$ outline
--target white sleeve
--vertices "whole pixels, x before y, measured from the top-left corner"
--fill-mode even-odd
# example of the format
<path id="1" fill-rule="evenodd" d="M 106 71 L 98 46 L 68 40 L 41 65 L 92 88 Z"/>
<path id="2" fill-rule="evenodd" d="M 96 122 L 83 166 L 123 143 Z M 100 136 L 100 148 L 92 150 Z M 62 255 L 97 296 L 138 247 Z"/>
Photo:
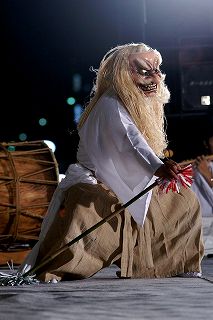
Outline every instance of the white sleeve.
<path id="1" fill-rule="evenodd" d="M 112 103 L 108 105 L 108 110 L 102 112 L 104 113 L 100 125 L 103 130 L 101 130 L 102 134 L 101 143 L 102 151 L 107 154 L 109 153 L 116 170 L 119 175 L 132 191 L 144 181 L 146 185 L 153 176 L 155 172 L 163 163 L 155 154 L 148 144 L 143 136 L 137 128 L 128 113 L 118 101 L 114 99 L 113 104 Z"/>

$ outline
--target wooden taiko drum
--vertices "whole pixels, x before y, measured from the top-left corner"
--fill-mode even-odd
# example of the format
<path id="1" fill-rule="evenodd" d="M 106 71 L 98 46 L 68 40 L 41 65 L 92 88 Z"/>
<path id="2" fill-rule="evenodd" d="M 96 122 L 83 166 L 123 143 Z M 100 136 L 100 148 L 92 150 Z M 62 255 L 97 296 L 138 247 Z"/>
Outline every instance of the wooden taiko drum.
<path id="1" fill-rule="evenodd" d="M 21 252 L 32 247 L 38 239 L 42 222 L 47 210 L 50 201 L 58 183 L 59 176 L 57 163 L 54 155 L 50 148 L 42 141 L 31 141 L 33 142 L 0 143 L 0 264 L 4 264 L 8 258 L 12 259 L 15 255 L 17 261 L 13 262 L 20 263 Z M 15 253 L 20 252 L 19 259 Z"/>

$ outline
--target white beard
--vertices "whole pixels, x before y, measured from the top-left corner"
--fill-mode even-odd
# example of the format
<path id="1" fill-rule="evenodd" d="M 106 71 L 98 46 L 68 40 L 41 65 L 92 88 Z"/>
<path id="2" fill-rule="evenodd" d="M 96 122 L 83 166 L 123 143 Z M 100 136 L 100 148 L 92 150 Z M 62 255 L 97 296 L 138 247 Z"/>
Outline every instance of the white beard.
<path id="1" fill-rule="evenodd" d="M 145 95 L 145 92 L 143 95 L 145 101 L 147 101 L 144 103 L 153 104 L 164 104 L 168 103 L 168 102 L 170 98 L 170 93 L 166 85 L 165 84 L 161 84 L 159 88 L 159 90 L 157 90 L 157 93 L 153 95 Z"/>
<path id="2" fill-rule="evenodd" d="M 143 133 L 148 143 L 157 155 L 163 157 L 163 149 L 167 147 L 166 135 L 164 131 L 164 104 L 168 102 L 170 95 L 170 93 L 166 86 L 162 85 L 159 92 L 154 95 L 146 96 L 144 93 L 140 96 L 141 104 L 146 111 L 146 116 L 143 114 L 141 114 L 141 125 L 144 119 L 145 121 L 142 127 L 145 129 Z M 144 118 L 145 116 L 146 120 Z"/>

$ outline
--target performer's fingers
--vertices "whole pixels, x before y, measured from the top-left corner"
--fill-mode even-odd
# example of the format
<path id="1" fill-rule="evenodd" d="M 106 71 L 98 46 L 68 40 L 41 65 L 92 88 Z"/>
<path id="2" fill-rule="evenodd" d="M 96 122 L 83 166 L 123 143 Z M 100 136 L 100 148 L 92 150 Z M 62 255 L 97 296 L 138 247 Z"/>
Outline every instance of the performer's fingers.
<path id="1" fill-rule="evenodd" d="M 181 166 L 176 162 L 172 160 L 172 163 L 175 168 L 179 171 L 180 170 L 182 170 Z"/>
<path id="2" fill-rule="evenodd" d="M 176 171 L 175 171 L 172 169 L 170 169 L 170 175 L 171 179 L 173 179 L 177 180 L 178 179 L 177 172 L 178 174 L 178 170 Z"/>
<path id="3" fill-rule="evenodd" d="M 166 165 L 169 169 L 173 171 L 177 174 L 178 174 L 178 173 L 181 169 L 181 168 L 177 163 L 173 161 L 174 162 L 169 163 L 166 163 Z"/>
<path id="4" fill-rule="evenodd" d="M 177 173 L 179 172 L 174 171 L 174 167 L 166 167 L 165 165 L 165 178 L 166 178 L 170 180 L 174 179 L 177 180 L 178 178 Z"/>
<path id="5" fill-rule="evenodd" d="M 178 169 L 176 173 L 176 170 L 174 165 L 172 165 L 164 164 L 156 170 L 155 175 L 161 178 L 165 178 L 170 180 L 175 179 L 177 180 L 178 179 L 177 172 L 178 174 Z"/>
<path id="6" fill-rule="evenodd" d="M 181 166 L 176 163 L 175 161 L 171 160 L 172 161 L 167 161 L 165 164 L 166 166 L 177 174 L 179 174 L 177 173 L 181 170 Z"/>

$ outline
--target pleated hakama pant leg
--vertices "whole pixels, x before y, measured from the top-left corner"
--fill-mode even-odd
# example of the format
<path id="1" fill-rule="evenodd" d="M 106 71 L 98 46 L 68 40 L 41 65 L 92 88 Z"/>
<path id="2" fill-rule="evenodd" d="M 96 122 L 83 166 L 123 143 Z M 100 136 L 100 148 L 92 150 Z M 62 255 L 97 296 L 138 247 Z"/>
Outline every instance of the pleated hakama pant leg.
<path id="1" fill-rule="evenodd" d="M 66 193 L 64 206 L 64 210 L 59 211 L 44 240 L 41 244 L 37 261 L 36 262 L 37 266 L 47 255 L 50 255 L 73 239 L 78 236 L 111 213 L 115 208 L 118 200 L 113 193 L 101 184 L 92 185 L 80 183 L 70 188 Z M 46 266 L 45 265 L 44 270 L 39 276 L 40 279 L 48 281 L 54 278 L 58 280 L 65 280 L 80 279 L 89 277 L 96 273 L 103 268 L 108 266 L 121 257 L 122 247 L 123 213 L 119 215 L 92 232 L 67 249 Z"/>
<path id="2" fill-rule="evenodd" d="M 138 228 L 137 243 L 134 249 L 134 257 L 132 273 L 132 277 L 139 278 L 167 277 L 174 276 L 181 273 L 192 272 L 201 272 L 201 261 L 204 254 L 204 250 L 202 234 L 202 221 L 200 207 L 197 199 L 194 193 L 189 189 L 181 188 L 180 193 L 174 193 L 170 191 L 167 195 L 159 193 L 157 188 L 155 188 L 145 222 L 143 228 Z"/>

